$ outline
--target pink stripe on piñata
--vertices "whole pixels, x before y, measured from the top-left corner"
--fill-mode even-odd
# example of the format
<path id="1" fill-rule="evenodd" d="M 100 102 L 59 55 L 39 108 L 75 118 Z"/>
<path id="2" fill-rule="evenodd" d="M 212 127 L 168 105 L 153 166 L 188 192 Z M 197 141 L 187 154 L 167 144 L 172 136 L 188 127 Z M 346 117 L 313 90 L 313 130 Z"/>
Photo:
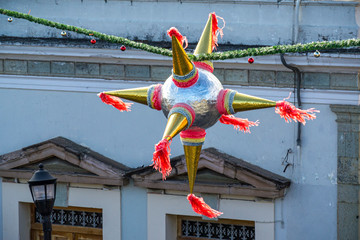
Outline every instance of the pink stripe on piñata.
<path id="1" fill-rule="evenodd" d="M 228 114 L 227 110 L 225 106 L 225 100 L 226 94 L 231 90 L 227 89 L 221 89 L 219 93 L 217 99 L 217 104 L 216 106 L 220 114 Z"/>
<path id="2" fill-rule="evenodd" d="M 195 112 L 192 108 L 192 107 L 187 104 L 183 103 L 178 103 L 174 105 L 173 108 L 176 108 L 177 107 L 186 109 L 191 115 L 192 121 L 190 125 L 189 125 L 190 127 L 195 119 Z"/>
<path id="3" fill-rule="evenodd" d="M 213 67 L 212 67 L 208 64 L 207 64 L 204 62 L 194 62 L 194 65 L 198 68 L 200 68 L 212 73 L 213 73 L 214 70 Z"/>
<path id="4" fill-rule="evenodd" d="M 195 128 L 192 128 L 185 130 L 181 132 L 180 133 L 180 137 L 183 138 L 200 139 L 205 137 L 206 133 L 204 129 L 197 127 L 193 127 Z"/>
<path id="5" fill-rule="evenodd" d="M 199 74 L 197 70 L 195 76 L 187 81 L 183 82 L 181 82 L 181 81 L 174 78 L 173 79 L 174 84 L 178 87 L 182 88 L 186 88 L 190 87 L 196 83 L 199 77 Z"/>
<path id="6" fill-rule="evenodd" d="M 160 95 L 162 86 L 163 85 L 159 84 L 155 86 L 152 98 L 153 105 L 156 110 L 160 110 L 162 109 L 161 102 L 161 97 Z"/>

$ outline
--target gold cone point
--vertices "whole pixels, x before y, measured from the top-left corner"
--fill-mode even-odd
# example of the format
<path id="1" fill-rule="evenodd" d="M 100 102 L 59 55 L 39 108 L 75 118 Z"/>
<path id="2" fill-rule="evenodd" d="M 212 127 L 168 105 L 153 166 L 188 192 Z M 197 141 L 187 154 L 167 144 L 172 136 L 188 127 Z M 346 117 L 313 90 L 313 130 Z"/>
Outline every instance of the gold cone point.
<path id="1" fill-rule="evenodd" d="M 210 14 L 210 15 L 203 31 L 199 41 L 194 52 L 194 55 L 212 53 L 212 14 Z"/>
<path id="2" fill-rule="evenodd" d="M 179 42 L 175 36 L 172 36 L 172 43 L 173 63 L 173 70 L 174 74 L 181 76 L 184 76 L 192 71 L 194 66 L 188 57 L 180 42 Z"/>
<path id="3" fill-rule="evenodd" d="M 232 106 L 235 112 L 246 111 L 251 110 L 264 108 L 275 107 L 277 102 L 249 95 L 238 93 L 236 93 L 233 101 Z"/>
<path id="4" fill-rule="evenodd" d="M 169 116 L 165 130 L 162 139 L 166 138 L 169 140 L 171 140 L 173 138 L 188 126 L 188 122 L 187 118 L 183 115 L 179 113 L 175 112 Z"/>
<path id="5" fill-rule="evenodd" d="M 126 89 L 113 91 L 103 92 L 106 94 L 118 97 L 129 100 L 139 103 L 147 105 L 147 95 L 148 89 L 151 87 L 144 87 L 140 88 Z"/>
<path id="6" fill-rule="evenodd" d="M 189 183 L 190 193 L 193 193 L 193 190 L 196 178 L 198 164 L 202 147 L 202 145 L 196 146 L 183 145 L 185 155 L 187 170 Z"/>

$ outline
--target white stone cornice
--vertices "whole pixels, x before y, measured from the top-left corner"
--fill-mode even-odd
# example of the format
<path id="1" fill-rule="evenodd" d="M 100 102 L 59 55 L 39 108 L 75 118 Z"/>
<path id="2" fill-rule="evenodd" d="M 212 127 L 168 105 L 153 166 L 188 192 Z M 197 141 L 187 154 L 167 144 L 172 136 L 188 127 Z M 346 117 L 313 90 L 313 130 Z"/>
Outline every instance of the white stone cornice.
<path id="1" fill-rule="evenodd" d="M 172 66 L 172 58 L 137 50 L 128 50 L 124 52 L 114 49 L 78 48 L 56 47 L 0 45 L 0 58 L 11 59 L 49 61 L 62 61 L 85 62 L 121 64 L 142 65 L 151 65 Z M 360 71 L 360 54 L 328 53 L 322 53 L 320 58 L 315 58 L 311 52 L 307 54 L 286 54 L 285 58 L 288 64 L 292 64 L 296 66 L 303 72 L 356 73 Z M 253 64 L 249 64 L 246 58 L 232 59 L 221 61 L 215 61 L 214 66 L 216 68 L 239 69 L 260 70 L 285 71 L 291 71 L 281 64 L 280 56 L 278 55 L 258 56 L 254 57 L 255 61 Z"/>
<path id="2" fill-rule="evenodd" d="M 172 65 L 172 59 L 168 57 L 139 50 L 129 50 L 123 51 L 115 49 L 82 48 L 58 47 L 28 46 L 0 45 L 0 58 L 12 59 L 54 61 L 63 61 L 86 62 L 106 63 L 121 64 L 132 64 L 145 65 L 149 64 L 156 65 Z"/>
<path id="3" fill-rule="evenodd" d="M 360 71 L 360 54 L 326 53 L 321 54 L 321 57 L 315 58 L 311 52 L 307 54 L 285 54 L 284 56 L 287 63 L 293 65 L 297 67 L 303 72 L 323 72 L 348 73 L 355 73 Z M 276 54 L 277 55 L 260 56 L 254 57 L 255 63 L 250 65 L 248 62 L 248 58 L 243 58 L 220 61 L 215 61 L 214 67 L 223 68 L 235 68 L 239 69 L 262 70 L 285 71 L 291 71 L 281 63 L 280 55 Z"/>
<path id="4" fill-rule="evenodd" d="M 104 91 L 120 89 L 142 87 L 157 83 L 158 82 L 144 81 L 109 80 L 86 78 L 60 77 L 33 76 L 13 75 L 0 75 L 0 89 L 16 89 L 39 90 L 59 91 L 82 92 L 98 93 Z M 303 89 L 301 93 L 303 103 L 328 104 L 360 105 L 360 96 L 359 91 L 331 90 L 315 90 Z M 225 85 L 224 88 L 230 88 L 243 93 L 274 100 L 278 100 L 283 98 L 287 98 L 294 89 L 284 88 L 261 87 Z M 292 102 L 295 94 L 292 94 L 291 98 Z"/>

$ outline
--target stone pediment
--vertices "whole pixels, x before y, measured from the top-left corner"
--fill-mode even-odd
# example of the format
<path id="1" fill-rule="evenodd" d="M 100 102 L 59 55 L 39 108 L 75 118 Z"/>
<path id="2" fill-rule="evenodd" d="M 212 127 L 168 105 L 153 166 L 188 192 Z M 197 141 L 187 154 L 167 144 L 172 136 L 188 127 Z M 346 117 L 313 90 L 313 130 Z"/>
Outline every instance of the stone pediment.
<path id="1" fill-rule="evenodd" d="M 38 168 L 38 164 L 41 162 L 49 172 L 61 182 L 110 185 L 120 186 L 128 183 L 127 178 L 123 177 L 129 169 L 128 167 L 104 156 L 86 147 L 82 146 L 62 137 L 57 137 L 52 139 L 6 154 L 0 156 L 0 177 L 12 178 L 29 179 Z"/>
<path id="2" fill-rule="evenodd" d="M 194 192 L 216 194 L 233 195 L 242 196 L 257 197 L 273 199 L 284 196 L 285 191 L 290 185 L 290 180 L 242 160 L 221 152 L 213 148 L 203 149 L 199 160 L 197 177 L 195 183 Z M 173 169 L 165 181 L 162 180 L 162 175 L 151 167 L 147 167 L 139 168 L 128 173 L 134 181 L 134 186 L 156 189 L 184 191 L 189 191 L 187 176 L 185 156 L 184 155 L 170 159 Z"/>

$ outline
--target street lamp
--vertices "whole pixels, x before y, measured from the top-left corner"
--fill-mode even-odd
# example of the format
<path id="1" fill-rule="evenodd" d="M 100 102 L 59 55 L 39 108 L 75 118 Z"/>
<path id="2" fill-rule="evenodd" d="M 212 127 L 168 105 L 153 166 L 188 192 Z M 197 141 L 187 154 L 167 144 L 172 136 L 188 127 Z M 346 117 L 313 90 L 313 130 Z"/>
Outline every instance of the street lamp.
<path id="1" fill-rule="evenodd" d="M 31 179 L 28 182 L 31 194 L 37 210 L 42 217 L 43 221 L 44 240 L 51 240 L 51 231 L 52 229 L 50 216 L 54 205 L 56 194 L 56 181 L 57 179 L 50 175 L 48 171 L 44 170 L 44 166 L 41 162 L 39 165 L 39 170 L 35 172 Z"/>

